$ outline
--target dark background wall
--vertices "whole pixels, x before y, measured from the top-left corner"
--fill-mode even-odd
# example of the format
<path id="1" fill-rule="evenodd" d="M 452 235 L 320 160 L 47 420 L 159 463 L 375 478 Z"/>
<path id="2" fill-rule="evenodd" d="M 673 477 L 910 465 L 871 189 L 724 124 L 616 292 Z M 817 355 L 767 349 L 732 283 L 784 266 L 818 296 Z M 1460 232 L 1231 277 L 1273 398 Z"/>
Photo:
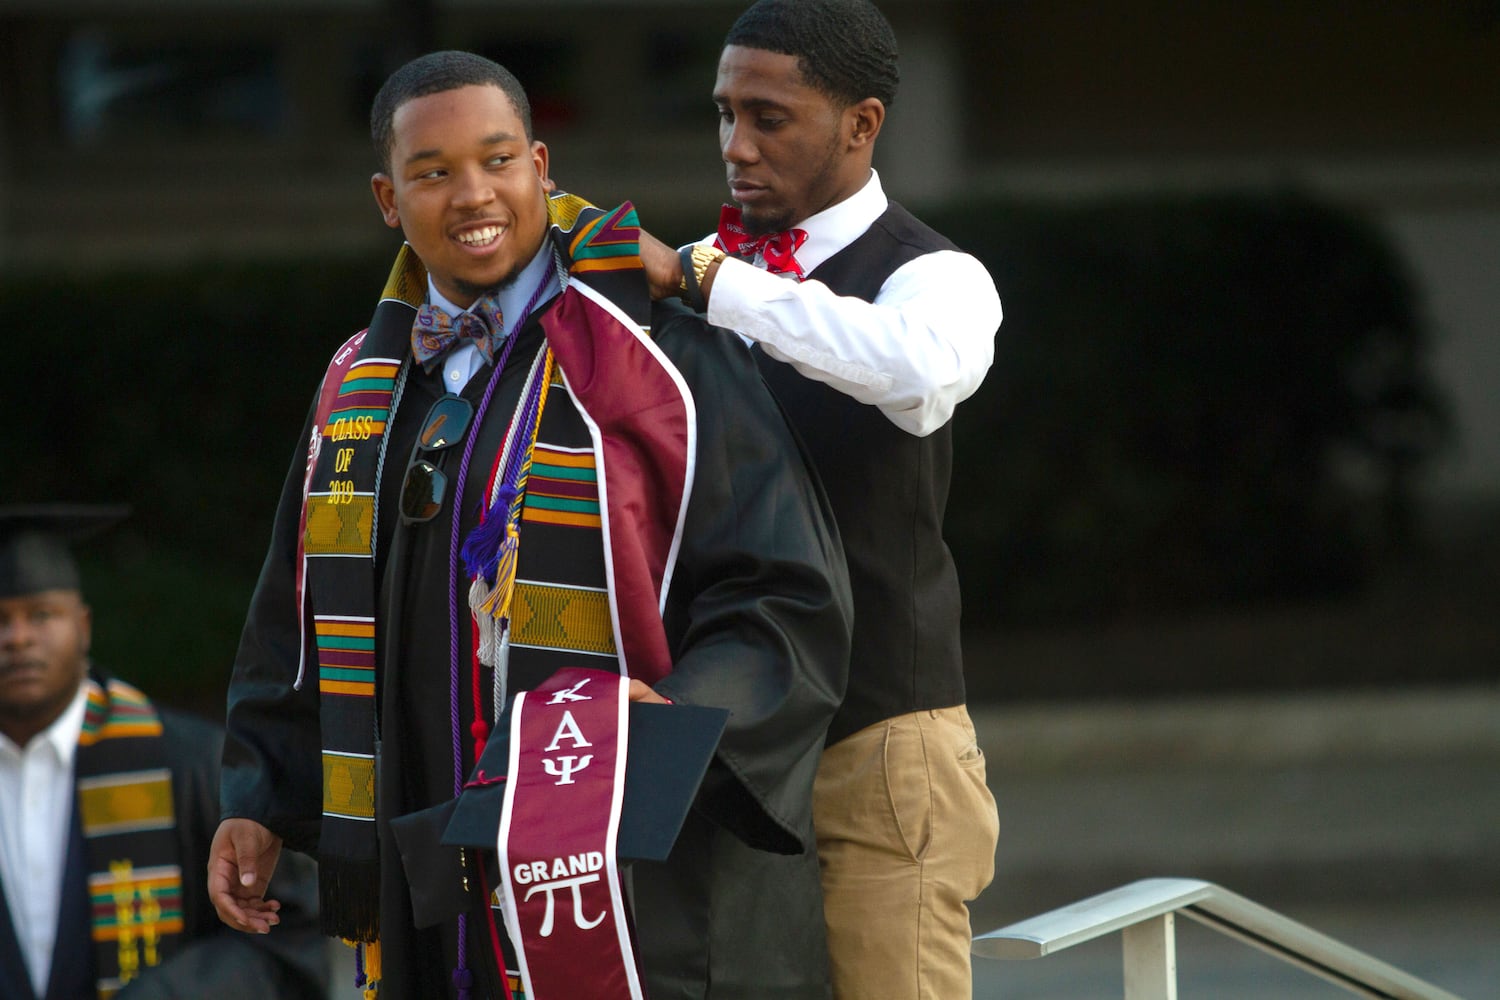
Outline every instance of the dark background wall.
<path id="1" fill-rule="evenodd" d="M 1484 261 L 1500 259 L 1500 17 L 1493 2 L 1176 6 L 1149 2 L 917 4 L 886 5 L 903 41 L 905 79 L 878 162 L 888 188 L 988 263 L 1007 307 L 993 371 L 980 393 L 960 408 L 950 534 L 964 579 L 971 686 L 980 698 L 1016 699 L 1442 683 L 1495 677 L 1500 635 L 1484 598 L 1498 581 L 1493 343 L 1495 290 Z M 603 202 L 630 196 L 661 235 L 684 241 L 710 224 L 723 193 L 708 96 L 719 40 L 739 4 L 564 3 L 546 11 L 520 4 L 115 3 L 8 3 L 0 15 L 0 311 L 13 361 L 0 372 L 0 500 L 126 499 L 137 515 L 88 553 L 100 658 L 152 687 L 209 707 L 218 699 L 310 392 L 329 349 L 366 319 L 394 247 L 369 205 L 364 109 L 390 61 L 419 42 L 480 49 L 512 65 L 531 89 L 561 183 Z"/>

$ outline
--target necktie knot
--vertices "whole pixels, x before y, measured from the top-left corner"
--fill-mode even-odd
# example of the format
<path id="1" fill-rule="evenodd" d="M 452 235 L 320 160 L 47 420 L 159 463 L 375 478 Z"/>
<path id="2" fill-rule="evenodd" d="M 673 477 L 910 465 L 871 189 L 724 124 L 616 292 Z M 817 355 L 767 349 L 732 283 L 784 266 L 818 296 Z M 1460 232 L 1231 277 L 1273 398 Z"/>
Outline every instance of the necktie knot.
<path id="1" fill-rule="evenodd" d="M 783 231 L 763 234 L 751 234 L 743 223 L 742 211 L 737 207 L 726 205 L 721 210 L 716 246 L 730 254 L 751 261 L 758 253 L 763 259 L 769 272 L 779 274 L 793 274 L 800 282 L 805 276 L 804 269 L 794 255 L 809 237 L 805 230 L 795 228 Z"/>
<path id="2" fill-rule="evenodd" d="M 427 303 L 420 308 L 414 321 L 411 339 L 414 358 L 429 372 L 446 353 L 462 342 L 471 341 L 476 345 L 489 363 L 493 363 L 497 346 L 506 339 L 503 318 L 497 298 L 492 292 L 480 298 L 470 309 L 453 317 L 440 307 Z"/>

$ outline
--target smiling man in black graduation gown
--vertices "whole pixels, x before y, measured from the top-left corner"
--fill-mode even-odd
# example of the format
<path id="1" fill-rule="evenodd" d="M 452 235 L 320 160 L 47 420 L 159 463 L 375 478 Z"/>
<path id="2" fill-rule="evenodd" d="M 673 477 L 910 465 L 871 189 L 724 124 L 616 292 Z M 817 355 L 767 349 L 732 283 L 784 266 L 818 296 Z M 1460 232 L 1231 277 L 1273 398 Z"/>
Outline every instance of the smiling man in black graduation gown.
<path id="1" fill-rule="evenodd" d="M 336 353 L 290 473 L 230 687 L 222 824 L 209 874 L 220 917 L 244 930 L 264 930 L 265 885 L 282 844 L 320 858 L 325 932 L 361 941 L 365 972 L 383 997 L 500 996 L 479 865 L 471 855 L 453 864 L 452 880 L 468 879 L 473 902 L 464 919 L 418 929 L 389 822 L 457 796 L 508 693 L 533 688 L 562 666 L 597 667 L 629 676 L 631 699 L 728 708 L 730 720 L 670 860 L 634 865 L 632 904 L 646 989 L 651 997 L 825 997 L 828 991 L 816 857 L 811 850 L 810 790 L 825 732 L 844 688 L 850 621 L 848 582 L 827 506 L 744 344 L 673 304 L 649 304 L 633 208 L 603 212 L 567 195 L 547 196 L 547 148 L 532 139 L 525 94 L 504 69 L 465 53 L 435 53 L 398 70 L 377 98 L 371 126 L 385 166 L 372 183 L 385 220 L 408 239 L 369 329 Z"/>

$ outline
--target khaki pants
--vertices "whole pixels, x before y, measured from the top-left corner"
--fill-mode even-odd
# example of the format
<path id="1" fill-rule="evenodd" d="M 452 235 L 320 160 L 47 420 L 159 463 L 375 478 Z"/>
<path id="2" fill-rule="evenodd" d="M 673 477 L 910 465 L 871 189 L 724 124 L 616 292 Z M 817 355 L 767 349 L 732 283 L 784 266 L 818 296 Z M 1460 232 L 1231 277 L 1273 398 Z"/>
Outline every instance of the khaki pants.
<path id="1" fill-rule="evenodd" d="M 814 809 L 835 1000 L 963 1000 L 972 996 L 968 902 L 992 880 L 999 825 L 995 801 L 987 788 L 984 760 L 965 706 L 907 714 L 867 727 L 825 750 L 815 784 Z"/>

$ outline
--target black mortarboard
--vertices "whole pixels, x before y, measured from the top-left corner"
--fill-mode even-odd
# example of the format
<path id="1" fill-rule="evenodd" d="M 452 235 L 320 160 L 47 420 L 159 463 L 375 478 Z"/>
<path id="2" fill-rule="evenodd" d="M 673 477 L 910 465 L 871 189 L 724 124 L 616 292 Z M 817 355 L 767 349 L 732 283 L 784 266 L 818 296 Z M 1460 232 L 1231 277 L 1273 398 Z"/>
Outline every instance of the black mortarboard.
<path id="1" fill-rule="evenodd" d="M 626 776 L 616 850 L 620 860 L 665 860 L 671 850 L 714 753 L 730 713 L 726 709 L 634 702 L 630 703 Z M 505 794 L 503 781 L 466 788 L 457 800 L 392 821 L 407 873 L 417 926 L 426 926 L 456 914 L 467 905 L 467 896 L 459 883 L 456 856 L 459 847 L 494 850 Z M 493 731 L 475 771 L 491 778 L 507 773 L 509 762 L 509 708 Z"/>
<path id="2" fill-rule="evenodd" d="M 48 503 L 0 506 L 0 598 L 16 597 L 51 590 L 80 590 L 80 576 L 70 545 L 111 526 L 128 516 L 129 508 L 123 505 L 104 505 Z"/>

